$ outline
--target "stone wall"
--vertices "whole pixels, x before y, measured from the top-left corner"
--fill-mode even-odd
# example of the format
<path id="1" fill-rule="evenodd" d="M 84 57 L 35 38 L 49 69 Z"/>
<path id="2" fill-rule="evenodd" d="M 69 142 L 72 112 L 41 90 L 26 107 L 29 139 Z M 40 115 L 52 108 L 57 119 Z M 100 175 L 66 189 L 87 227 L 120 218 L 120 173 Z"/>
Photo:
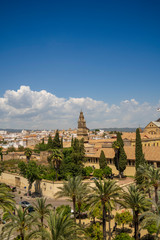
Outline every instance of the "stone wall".
<path id="1" fill-rule="evenodd" d="M 41 180 L 43 181 L 38 181 L 33 183 L 32 187 L 31 192 L 35 192 L 35 191 L 40 193 L 45 197 L 54 198 L 55 195 L 58 190 L 58 187 L 62 187 L 63 186 L 63 182 L 62 181 L 56 182 L 54 182 L 46 180 Z M 23 177 L 16 174 L 12 174 L 3 172 L 0 177 L 0 182 L 14 187 L 15 186 L 21 190 L 22 190 L 25 192 L 27 192 L 28 186 L 28 180 Z M 94 183 L 89 180 L 88 179 L 88 184 L 90 185 L 94 185 Z"/>

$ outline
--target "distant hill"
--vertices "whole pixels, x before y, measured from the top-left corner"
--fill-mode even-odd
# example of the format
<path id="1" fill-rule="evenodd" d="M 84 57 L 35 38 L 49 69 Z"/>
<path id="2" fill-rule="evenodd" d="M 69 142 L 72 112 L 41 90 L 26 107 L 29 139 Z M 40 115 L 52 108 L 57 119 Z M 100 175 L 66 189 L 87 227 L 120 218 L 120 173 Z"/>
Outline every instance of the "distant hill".
<path id="1" fill-rule="evenodd" d="M 21 132 L 23 130 L 21 129 L 0 129 L 0 131 L 4 131 L 16 133 L 14 132 Z"/>
<path id="2" fill-rule="evenodd" d="M 135 132 L 136 130 L 136 128 L 95 128 L 98 129 L 106 131 L 110 131 L 108 132 L 112 131 L 123 132 Z M 143 132 L 144 129 L 145 128 L 141 128 Z M 96 129 L 91 129 L 94 130 Z"/>

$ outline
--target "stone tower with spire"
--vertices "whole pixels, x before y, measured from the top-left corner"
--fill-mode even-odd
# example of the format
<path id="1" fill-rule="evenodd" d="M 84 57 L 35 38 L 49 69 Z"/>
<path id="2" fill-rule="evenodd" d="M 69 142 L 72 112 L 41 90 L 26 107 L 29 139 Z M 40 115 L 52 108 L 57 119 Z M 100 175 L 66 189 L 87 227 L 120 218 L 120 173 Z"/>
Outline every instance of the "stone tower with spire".
<path id="1" fill-rule="evenodd" d="M 88 142 L 88 128 L 86 126 L 86 122 L 84 118 L 83 112 L 81 111 L 79 116 L 78 123 L 77 138 L 80 139 L 84 138 L 85 143 L 87 140 Z"/>

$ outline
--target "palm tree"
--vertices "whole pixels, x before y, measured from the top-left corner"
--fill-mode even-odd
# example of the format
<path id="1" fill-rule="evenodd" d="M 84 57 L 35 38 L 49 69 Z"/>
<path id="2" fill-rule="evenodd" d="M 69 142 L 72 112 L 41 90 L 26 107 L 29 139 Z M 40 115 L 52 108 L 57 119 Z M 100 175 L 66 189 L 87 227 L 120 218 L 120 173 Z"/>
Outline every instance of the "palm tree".
<path id="1" fill-rule="evenodd" d="M 83 183 L 82 181 L 81 186 L 79 189 L 79 190 L 76 200 L 78 208 L 79 220 L 79 225 L 81 225 L 81 212 L 82 204 L 83 204 L 85 203 L 87 199 L 86 198 L 89 192 L 88 184 L 87 183 Z"/>
<path id="2" fill-rule="evenodd" d="M 120 201 L 120 204 L 124 207 L 132 210 L 133 212 L 134 232 L 135 231 L 134 235 L 135 239 L 136 240 L 138 239 L 139 229 L 139 214 L 145 210 L 149 209 L 150 203 L 149 199 L 147 199 L 145 194 L 142 192 L 140 190 L 137 186 L 133 185 L 130 185 L 127 189 L 127 191 L 124 191 L 122 195 L 122 201 Z"/>
<path id="3" fill-rule="evenodd" d="M 155 199 L 156 205 L 158 202 L 158 189 L 160 185 L 160 168 L 155 168 L 154 166 L 145 164 L 144 165 L 140 165 L 138 169 L 137 170 L 136 179 L 142 181 L 142 187 L 147 188 L 148 188 L 150 197 L 151 198 L 150 190 L 150 186 L 152 186 L 154 189 L 155 195 Z"/>
<path id="4" fill-rule="evenodd" d="M 57 188 L 61 190 L 57 192 L 55 196 L 58 198 L 63 197 L 68 197 L 69 200 L 73 202 L 74 219 L 76 223 L 76 210 L 75 208 L 77 197 L 83 189 L 83 184 L 81 180 L 81 177 L 79 176 L 75 176 L 77 177 L 68 177 L 68 181 L 66 181 L 64 182 L 62 187 L 59 187 Z"/>
<path id="5" fill-rule="evenodd" d="M 50 240 L 72 240 L 85 239 L 85 232 L 70 218 L 70 214 L 68 215 L 64 215 L 63 211 L 62 211 L 59 213 L 51 211 L 50 211 L 49 215 L 47 219 L 48 225 L 48 230 L 44 229 L 43 232 L 45 239 Z M 33 239 L 35 239 L 35 237 L 41 236 L 41 233 L 37 231 L 36 233 L 36 230 L 34 234 L 32 234 Z"/>
<path id="6" fill-rule="evenodd" d="M 139 165 L 138 169 L 137 169 L 135 177 L 136 181 L 136 182 L 138 185 L 141 190 L 142 188 L 142 190 L 147 192 L 150 199 L 151 199 L 151 186 L 152 186 L 150 177 L 150 173 L 152 166 L 147 163 L 142 164 L 144 165 Z"/>
<path id="7" fill-rule="evenodd" d="M 108 210 L 109 222 L 109 240 L 111 239 L 111 234 L 110 217 L 113 205 L 118 199 L 121 189 L 116 183 L 115 181 L 111 180 L 105 180 L 104 178 L 103 183 L 100 179 L 99 181 L 95 180 L 95 187 L 91 187 L 91 192 L 88 197 L 88 204 L 91 205 L 89 206 L 94 208 L 98 206 L 99 206 L 100 203 L 102 208 L 103 214 L 103 236 L 104 240 L 106 240 L 106 213 Z"/>
<path id="8" fill-rule="evenodd" d="M 156 234 L 156 238 L 158 239 L 158 235 L 160 232 L 160 203 L 159 201 L 157 205 L 155 202 L 151 201 L 153 203 L 154 209 L 154 210 L 152 209 L 149 211 L 143 213 L 140 218 L 142 219 L 142 223 L 141 224 L 144 228 L 148 226 L 153 224 L 156 225 L 157 230 Z"/>
<path id="9" fill-rule="evenodd" d="M 27 230 L 29 230 L 31 229 L 31 225 L 33 225 L 34 219 L 31 215 L 28 214 L 28 208 L 27 208 L 23 211 L 22 207 L 21 206 L 18 208 L 15 207 L 15 215 L 13 214 L 8 213 L 7 217 L 7 220 L 11 220 L 2 228 L 2 237 L 3 237 L 7 240 L 9 240 L 11 237 L 16 235 L 17 237 L 19 236 L 21 240 L 24 240 L 27 236 Z"/>
<path id="10" fill-rule="evenodd" d="M 148 172 L 151 184 L 153 186 L 155 194 L 155 201 L 157 205 L 158 203 L 158 188 L 160 185 L 160 168 L 155 168 L 153 165 L 151 168 L 150 166 L 150 171 Z"/>
<path id="11" fill-rule="evenodd" d="M 120 149 L 120 145 L 118 141 L 114 141 L 112 145 L 113 150 L 114 148 L 115 153 L 115 157 L 114 158 L 116 169 L 117 169 L 119 173 L 119 177 L 121 177 L 120 173 L 119 164 L 119 157 Z"/>
<path id="12" fill-rule="evenodd" d="M 29 162 L 32 154 L 32 150 L 30 148 L 26 148 L 25 150 L 25 154 L 26 156 L 27 162 Z"/>
<path id="13" fill-rule="evenodd" d="M 13 208 L 13 206 L 15 202 L 13 198 L 13 194 L 11 193 L 11 189 L 4 184 L 2 182 L 0 185 L 0 209 L 3 209 L 5 211 L 11 211 Z"/>
<path id="14" fill-rule="evenodd" d="M 46 204 L 46 198 L 38 198 L 36 201 L 36 203 L 34 203 L 34 209 L 35 211 L 33 215 L 36 220 L 37 218 L 38 223 L 40 220 L 40 228 L 42 231 L 42 239 L 44 239 L 43 234 L 44 223 L 44 219 L 46 219 L 49 214 L 50 210 L 51 210 L 52 206 L 51 204 Z"/>
<path id="15" fill-rule="evenodd" d="M 62 160 L 62 152 L 58 149 L 54 149 L 53 151 L 52 149 L 52 153 L 48 158 L 48 162 L 51 163 L 52 167 L 53 165 L 56 171 L 56 181 L 58 180 L 57 173 L 60 167 Z"/>

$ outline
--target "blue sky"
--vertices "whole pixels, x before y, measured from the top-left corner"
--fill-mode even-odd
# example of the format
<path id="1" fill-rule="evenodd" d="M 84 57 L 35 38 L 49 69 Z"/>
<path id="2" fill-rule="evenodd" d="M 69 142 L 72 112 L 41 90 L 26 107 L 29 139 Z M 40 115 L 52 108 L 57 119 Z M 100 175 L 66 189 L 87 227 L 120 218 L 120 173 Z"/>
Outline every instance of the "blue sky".
<path id="1" fill-rule="evenodd" d="M 95 122 L 88 121 L 91 127 L 96 127 L 100 125 L 104 125 L 108 127 L 115 125 L 124 126 L 128 125 L 134 127 L 138 124 L 143 125 L 157 117 L 155 110 L 159 105 L 160 99 L 160 1 L 156 0 L 150 1 L 146 0 L 122 1 L 117 0 L 109 1 L 96 1 L 92 0 L 70 1 L 10 1 L 1 1 L 0 16 L 0 73 L 1 85 L 0 92 L 1 104 L 8 100 L 4 93 L 8 90 L 12 90 L 13 96 L 21 89 L 21 98 L 27 89 L 20 86 L 29 86 L 30 92 L 39 92 L 43 90 L 55 96 L 59 99 L 64 98 L 66 103 L 70 98 L 85 99 L 90 98 L 94 101 L 101 101 L 111 109 L 113 105 L 120 106 L 122 102 L 126 100 L 132 103 L 131 98 L 138 102 L 138 107 L 146 103 L 150 106 L 155 116 L 151 119 L 151 112 L 144 116 L 146 121 L 139 118 L 136 122 L 130 114 L 127 121 L 120 122 L 121 115 L 116 116 L 117 122 L 112 119 L 110 122 L 99 122 L 99 115 L 95 118 Z M 1 115 L 1 126 L 11 127 L 11 114 L 8 108 L 8 116 L 5 110 L 5 116 Z M 60 123 L 60 128 L 69 126 L 68 118 L 65 116 L 65 122 Z M 86 117 L 89 110 L 84 108 L 85 103 L 75 109 L 79 112 L 81 106 L 86 111 Z M 39 117 L 39 127 L 45 127 L 45 123 Z M 30 126 L 28 122 L 23 122 L 21 118 L 21 127 Z M 17 126 L 20 120 L 19 115 L 16 118 L 16 123 L 13 127 Z M 2 112 L 7 108 L 5 104 Z M 17 106 L 11 106 L 16 109 Z M 105 115 L 104 118 L 110 117 Z M 51 122 L 49 126 L 53 126 Z"/>

